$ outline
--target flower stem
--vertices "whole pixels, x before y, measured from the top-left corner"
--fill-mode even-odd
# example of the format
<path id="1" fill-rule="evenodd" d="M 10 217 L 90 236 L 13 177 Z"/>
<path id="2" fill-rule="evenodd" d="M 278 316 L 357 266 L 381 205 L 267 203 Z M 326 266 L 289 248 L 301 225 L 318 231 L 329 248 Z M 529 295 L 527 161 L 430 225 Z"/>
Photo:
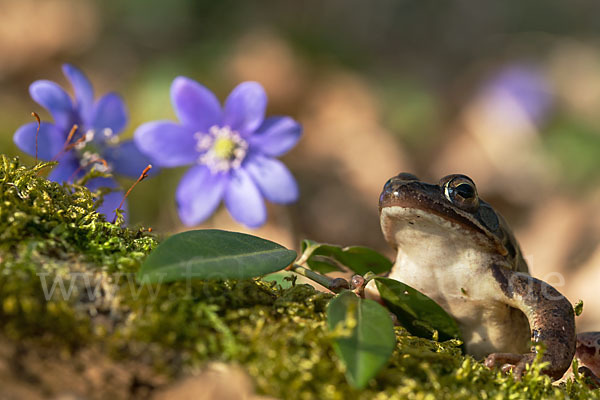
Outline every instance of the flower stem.
<path id="1" fill-rule="evenodd" d="M 71 129 L 64 144 L 62 149 L 53 157 L 51 161 L 55 161 L 66 152 L 69 150 L 69 145 L 71 140 L 78 128 L 78 124 L 74 124 Z"/>
<path id="2" fill-rule="evenodd" d="M 70 150 L 69 143 L 79 126 L 75 124 L 72 127 L 62 148 L 50 161 L 51 162 L 57 161 L 59 157 L 60 157 L 66 152 Z M 40 168 L 37 173 L 37 177 L 41 174 L 44 168 Z M 36 134 L 36 164 L 37 162 L 37 132 Z M 84 139 L 86 137 L 84 136 L 80 139 L 75 143 L 71 145 L 74 145 L 81 141 L 82 138 Z M 39 122 L 39 116 L 36 116 L 37 114 L 33 115 Z M 39 132 L 39 125 L 38 130 Z M 38 123 L 41 124 L 41 122 Z"/>
<path id="3" fill-rule="evenodd" d="M 326 276 L 311 270 L 300 265 L 295 263 L 293 263 L 286 269 L 312 280 L 316 282 L 335 293 L 338 293 L 345 289 L 349 288 L 348 282 L 344 279 L 340 278 L 330 278 Z"/>
<path id="4" fill-rule="evenodd" d="M 37 126 L 35 142 L 35 163 L 37 166 L 38 160 L 38 137 L 41 125 L 41 121 L 39 116 L 36 112 L 32 112 L 31 115 L 35 118 L 37 122 Z"/>
<path id="5" fill-rule="evenodd" d="M 118 214 L 118 212 L 122 207 L 126 199 L 134 188 L 134 187 L 148 176 L 148 171 L 153 167 L 150 163 L 142 172 L 138 179 L 135 181 L 125 194 L 119 205 L 115 211 L 115 215 L 113 220 L 112 223 L 115 224 L 117 220 Z"/>

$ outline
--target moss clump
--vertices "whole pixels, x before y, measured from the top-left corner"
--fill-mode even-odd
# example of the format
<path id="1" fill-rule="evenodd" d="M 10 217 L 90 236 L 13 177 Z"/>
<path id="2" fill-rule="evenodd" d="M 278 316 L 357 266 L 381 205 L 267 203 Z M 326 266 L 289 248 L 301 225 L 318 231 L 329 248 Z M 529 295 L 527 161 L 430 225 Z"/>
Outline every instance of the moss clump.
<path id="1" fill-rule="evenodd" d="M 94 211 L 94 201 L 99 194 L 93 194 L 85 187 L 76 185 L 62 186 L 39 176 L 43 169 L 51 167 L 51 163 L 39 164 L 31 169 L 21 165 L 18 160 L 0 156 L 0 324 L 4 333 L 11 338 L 35 337 L 42 341 L 56 339 L 69 346 L 81 345 L 91 338 L 89 315 L 80 311 L 85 281 L 97 282 L 100 275 L 118 271 L 136 271 L 140 261 L 156 244 L 156 240 L 144 232 L 125 229 L 105 221 L 104 217 Z"/>
<path id="2" fill-rule="evenodd" d="M 600 398 L 599 392 L 589 390 L 581 377 L 560 386 L 553 385 L 536 364 L 520 383 L 484 367 L 471 358 L 462 356 L 457 342 L 451 341 L 440 343 L 411 336 L 401 327 L 396 328 L 398 343 L 391 361 L 364 390 L 354 390 L 346 383 L 343 368 L 332 349 L 324 312 L 330 295 L 318 292 L 309 285 L 296 285 L 288 289 L 260 280 L 213 282 L 196 281 L 154 285 L 137 282 L 134 277 L 142 259 L 158 242 L 143 230 L 126 229 L 108 222 L 94 211 L 94 195 L 81 186 L 61 186 L 37 176 L 42 165 L 31 168 L 20 166 L 18 160 L 0 157 L 0 338 L 8 338 L 15 344 L 27 343 L 32 352 L 50 342 L 54 348 L 69 350 L 70 357 L 75 358 L 82 348 L 94 348 L 118 362 L 138 362 L 173 380 L 214 360 L 240 364 L 252 376 L 259 392 L 281 398 L 308 399 L 419 399 L 448 398 L 467 399 L 490 398 Z"/>

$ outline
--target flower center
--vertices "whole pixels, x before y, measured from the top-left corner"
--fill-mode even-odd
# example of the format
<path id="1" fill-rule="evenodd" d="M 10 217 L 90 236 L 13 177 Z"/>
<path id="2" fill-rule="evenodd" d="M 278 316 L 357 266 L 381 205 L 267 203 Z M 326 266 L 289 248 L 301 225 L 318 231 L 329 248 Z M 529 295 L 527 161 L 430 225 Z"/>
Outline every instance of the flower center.
<path id="1" fill-rule="evenodd" d="M 213 150 L 216 156 L 222 159 L 231 160 L 234 156 L 234 151 L 237 147 L 236 143 L 232 140 L 228 138 L 217 138 L 214 142 L 213 146 Z"/>
<path id="2" fill-rule="evenodd" d="M 197 140 L 197 144 L 196 148 L 201 154 L 198 159 L 198 163 L 207 165 L 213 173 L 229 171 L 231 169 L 239 168 L 247 153 L 248 144 L 237 131 L 234 131 L 228 126 L 221 127 L 217 126 L 212 126 L 207 133 L 197 132 L 195 136 Z"/>
<path id="3" fill-rule="evenodd" d="M 89 129 L 77 143 L 74 147 L 79 163 L 81 169 L 85 170 L 89 168 L 97 170 L 101 172 L 109 173 L 112 172 L 112 167 L 103 160 L 102 156 L 103 144 L 94 141 L 95 134 L 95 130 Z M 115 138 L 118 140 L 117 136 L 112 134 L 111 130 L 107 128 L 101 132 L 108 142 L 113 142 Z"/>

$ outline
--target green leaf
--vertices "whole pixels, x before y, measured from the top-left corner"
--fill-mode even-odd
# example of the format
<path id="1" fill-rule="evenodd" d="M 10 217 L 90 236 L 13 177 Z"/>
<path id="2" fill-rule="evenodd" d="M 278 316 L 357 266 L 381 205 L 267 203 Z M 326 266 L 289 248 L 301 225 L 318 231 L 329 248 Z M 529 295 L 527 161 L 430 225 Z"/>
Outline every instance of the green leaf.
<path id="1" fill-rule="evenodd" d="M 327 319 L 329 330 L 338 335 L 334 340 L 334 349 L 346 368 L 346 378 L 351 385 L 358 389 L 364 388 L 367 384 L 387 362 L 391 356 L 396 346 L 396 339 L 393 327 L 393 323 L 387 310 L 375 301 L 362 299 L 356 296 L 353 292 L 345 291 L 336 296 L 330 301 L 327 311 Z"/>
<path id="2" fill-rule="evenodd" d="M 298 277 L 290 272 L 280 271 L 282 272 L 276 272 L 265 276 L 261 278 L 263 281 L 270 282 L 275 282 L 283 289 L 287 289 L 293 286 L 292 282 Z"/>
<path id="3" fill-rule="evenodd" d="M 170 237 L 162 243 L 146 258 L 138 274 L 138 278 L 150 283 L 157 282 L 166 282 L 193 279 L 243 279 L 257 277 L 283 269 L 295 260 L 296 252 L 285 248 L 279 244 L 247 234 L 217 230 L 195 230 L 180 233 Z"/>
<path id="4" fill-rule="evenodd" d="M 311 270 L 318 272 L 322 274 L 326 274 L 331 272 L 344 271 L 339 265 L 332 260 L 326 258 L 322 258 L 318 256 L 314 256 L 307 260 L 307 264 Z"/>
<path id="5" fill-rule="evenodd" d="M 343 271 L 343 268 L 333 259 L 321 256 L 317 251 L 324 252 L 326 247 L 330 247 L 329 251 L 336 251 L 336 249 L 342 250 L 339 247 L 322 244 L 305 238 L 301 243 L 302 260 L 304 259 L 309 268 L 317 272 L 324 274 L 337 271 Z"/>
<path id="6" fill-rule="evenodd" d="M 372 249 L 360 246 L 355 246 L 342 248 L 339 246 L 318 243 L 310 240 L 303 240 L 301 245 L 303 256 L 306 260 L 306 264 L 312 269 L 321 273 L 326 273 L 336 271 L 343 271 L 342 265 L 346 267 L 358 274 L 363 275 L 368 272 L 372 272 L 376 274 L 384 273 L 390 270 L 393 264 L 389 259 Z"/>
<path id="7" fill-rule="evenodd" d="M 574 306 L 574 312 L 576 316 L 580 316 L 582 314 L 583 310 L 583 306 L 584 304 L 582 300 L 579 300 Z"/>
<path id="8" fill-rule="evenodd" d="M 372 249 L 360 246 L 344 247 L 342 257 L 338 260 L 347 266 L 357 274 L 364 275 L 369 272 L 379 274 L 387 272 L 391 270 L 393 263 L 386 257 Z"/>
<path id="9" fill-rule="evenodd" d="M 380 294 L 386 305 L 398 318 L 400 324 L 414 335 L 430 339 L 437 330 L 440 340 L 446 340 L 454 338 L 460 339 L 460 331 L 455 320 L 449 315 L 435 301 L 411 287 L 403 283 L 393 279 L 382 277 L 375 277 L 374 279 Z"/>

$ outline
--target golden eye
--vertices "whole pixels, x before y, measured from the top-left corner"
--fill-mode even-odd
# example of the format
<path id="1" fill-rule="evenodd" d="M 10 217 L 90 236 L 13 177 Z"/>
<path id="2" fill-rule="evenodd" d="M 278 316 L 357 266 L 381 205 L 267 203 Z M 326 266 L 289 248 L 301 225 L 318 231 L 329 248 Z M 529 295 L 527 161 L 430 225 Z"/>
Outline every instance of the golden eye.
<path id="1" fill-rule="evenodd" d="M 441 179 L 445 181 L 444 190 L 445 197 L 454 205 L 468 212 L 475 212 L 479 206 L 479 201 L 477 191 L 475 185 L 471 179 L 463 175 L 454 175 Z"/>

